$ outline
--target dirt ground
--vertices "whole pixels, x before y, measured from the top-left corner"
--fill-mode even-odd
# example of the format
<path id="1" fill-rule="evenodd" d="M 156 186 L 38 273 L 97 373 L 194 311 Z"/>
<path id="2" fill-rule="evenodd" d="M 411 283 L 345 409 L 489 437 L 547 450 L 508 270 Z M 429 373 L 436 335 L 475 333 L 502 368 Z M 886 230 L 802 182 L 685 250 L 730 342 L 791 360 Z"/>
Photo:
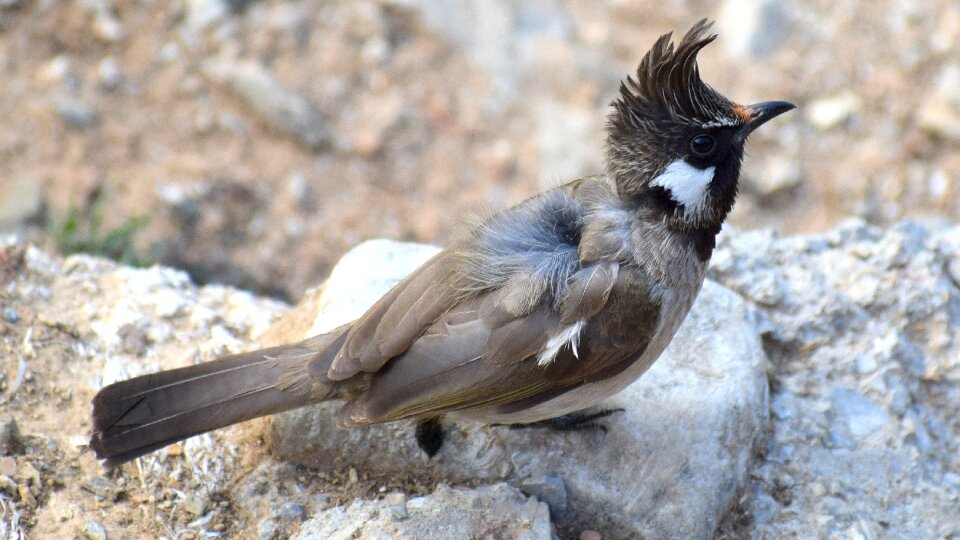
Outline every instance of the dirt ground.
<path id="1" fill-rule="evenodd" d="M 507 3 L 355 2 L 115 2 L 15 2 L 0 11 L 0 53 L 4 77 L 0 109 L 0 179 L 41 185 L 44 215 L 32 231 L 38 240 L 72 208 L 86 210 L 95 194 L 105 201 L 104 231 L 143 215 L 150 221 L 134 238 L 140 260 L 186 268 L 196 281 L 228 283 L 293 301 L 323 278 L 337 257 L 365 238 L 382 237 L 444 244 L 467 213 L 511 205 L 550 185 L 600 170 L 603 118 L 618 84 L 660 32 L 684 28 L 703 15 L 717 18 L 721 39 L 702 54 L 703 77 L 728 95 L 743 102 L 786 98 L 801 109 L 755 136 L 745 168 L 744 189 L 732 222 L 741 227 L 773 226 L 785 232 L 819 231 L 852 214 L 880 224 L 905 216 L 960 216 L 958 151 L 960 14 L 954 2 L 729 1 L 713 8 L 699 2 L 535 2 L 524 8 Z M 283 101 L 289 93 L 309 105 L 312 124 L 284 129 L 224 73 L 245 61 L 262 66 L 278 87 L 254 88 L 254 93 Z M 438 24 L 416 10 L 418 4 L 445 18 Z M 491 22 L 474 26 L 472 16 Z"/>
<path id="2" fill-rule="evenodd" d="M 688 27 L 703 15 L 719 19 L 720 40 L 700 56 L 704 78 L 728 96 L 746 102 L 784 98 L 800 105 L 798 112 L 759 132 L 749 147 L 743 191 L 731 223 L 743 228 L 772 227 L 788 233 L 825 230 L 851 214 L 882 224 L 904 217 L 958 219 L 960 203 L 960 7 L 952 0 L 867 2 L 729 0 L 719 5 L 700 1 L 539 1 L 522 8 L 505 2 L 443 4 L 427 1 L 257 1 L 13 0 L 0 3 L 0 198 L 18 192 L 17 207 L 39 208 L 16 230 L 51 250 L 62 244 L 62 221 L 73 211 L 86 225 L 101 219 L 100 235 L 143 217 L 147 224 L 131 236 L 137 259 L 182 268 L 198 283 L 226 283 L 293 302 L 323 278 L 342 253 L 366 238 L 381 237 L 443 244 L 466 214 L 511 205 L 555 183 L 600 170 L 603 118 L 617 85 L 661 32 Z M 230 499 L 213 493 L 196 514 L 184 512 L 183 479 L 171 478 L 159 484 L 103 472 L 90 455 L 65 457 L 64 440 L 50 441 L 61 425 L 81 434 L 89 423 L 77 405 L 92 398 L 89 367 L 74 357 L 81 336 L 30 306 L 57 306 L 9 294 L 0 292 L 0 308 L 13 308 L 18 320 L 0 317 L 5 397 L 1 412 L 17 417 L 28 452 L 0 458 L 3 513 L 20 521 L 5 537 L 31 530 L 33 537 L 98 536 L 84 529 L 87 517 L 124 500 L 129 513 L 109 518 L 131 530 L 150 512 L 168 512 L 172 530 L 152 529 L 145 535 L 191 538 L 175 531 L 221 503 L 224 510 L 202 529 L 237 536 Z M 336 493 L 329 502 L 382 491 L 378 480 L 286 468 L 274 472 L 287 483 Z M 22 269 L 23 251 L 0 252 L 0 285 Z M 59 503 L 64 510 L 57 522 L 37 523 L 35 509 Z M 262 424 L 253 423 L 223 437 L 262 441 Z M 254 468 L 264 444 L 236 457 L 229 467 Z M 26 342 L 38 350 L 27 371 L 16 361 Z M 418 5 L 442 13 L 433 17 L 420 14 Z"/>

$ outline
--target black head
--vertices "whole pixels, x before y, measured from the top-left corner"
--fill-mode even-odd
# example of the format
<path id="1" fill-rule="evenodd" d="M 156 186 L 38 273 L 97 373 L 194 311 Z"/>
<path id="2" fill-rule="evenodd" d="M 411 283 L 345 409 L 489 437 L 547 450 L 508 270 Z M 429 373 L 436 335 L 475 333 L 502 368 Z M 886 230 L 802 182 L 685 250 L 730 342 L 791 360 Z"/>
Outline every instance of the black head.
<path id="1" fill-rule="evenodd" d="M 635 79 L 630 76 L 623 82 L 609 118 L 607 144 L 608 173 L 616 180 L 618 193 L 622 198 L 651 203 L 665 212 L 669 223 L 684 229 L 719 229 L 735 200 L 745 140 L 752 131 L 775 116 L 794 108 L 792 104 L 784 102 L 767 102 L 745 107 L 730 101 L 701 80 L 696 59 L 698 52 L 718 37 L 707 32 L 712 24 L 702 19 L 674 46 L 669 33 L 661 36 L 640 63 Z"/>

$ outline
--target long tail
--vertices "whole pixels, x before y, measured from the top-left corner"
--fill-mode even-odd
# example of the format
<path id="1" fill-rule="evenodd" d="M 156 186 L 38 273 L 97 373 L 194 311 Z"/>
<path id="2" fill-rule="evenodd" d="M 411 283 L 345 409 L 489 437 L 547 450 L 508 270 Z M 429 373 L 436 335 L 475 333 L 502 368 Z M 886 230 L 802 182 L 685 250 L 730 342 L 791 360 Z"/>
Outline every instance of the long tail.
<path id="1" fill-rule="evenodd" d="M 334 387 L 308 373 L 308 365 L 312 362 L 311 371 L 334 354 L 337 347 L 329 347 L 338 335 L 317 336 L 301 343 L 234 355 L 192 366 L 142 376 L 112 384 L 100 390 L 93 400 L 93 431 L 90 446 L 108 467 L 117 465 L 188 437 L 254 418 L 295 408 L 334 397 Z"/>

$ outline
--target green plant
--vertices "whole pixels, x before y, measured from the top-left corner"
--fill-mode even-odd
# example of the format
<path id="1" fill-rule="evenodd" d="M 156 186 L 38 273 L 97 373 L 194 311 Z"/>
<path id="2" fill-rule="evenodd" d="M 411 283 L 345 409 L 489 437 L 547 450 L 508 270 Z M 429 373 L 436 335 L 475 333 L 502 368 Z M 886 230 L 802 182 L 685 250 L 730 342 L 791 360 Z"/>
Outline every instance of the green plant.
<path id="1" fill-rule="evenodd" d="M 73 206 L 62 219 L 52 219 L 47 231 L 60 252 L 65 255 L 84 253 L 106 257 L 133 266 L 147 266 L 151 263 L 136 253 L 134 245 L 135 236 L 149 223 L 151 217 L 144 215 L 131 217 L 118 227 L 106 231 L 103 221 L 106 205 L 105 190 L 97 189 L 88 198 L 87 204 L 83 207 Z"/>

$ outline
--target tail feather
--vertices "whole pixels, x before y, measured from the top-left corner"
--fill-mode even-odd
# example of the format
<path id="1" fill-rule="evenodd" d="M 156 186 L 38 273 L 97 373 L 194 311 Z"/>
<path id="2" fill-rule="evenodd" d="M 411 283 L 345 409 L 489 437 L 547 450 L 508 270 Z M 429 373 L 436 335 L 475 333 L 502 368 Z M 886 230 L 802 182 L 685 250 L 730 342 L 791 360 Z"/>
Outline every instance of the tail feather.
<path id="1" fill-rule="evenodd" d="M 306 373 L 307 364 L 321 355 L 333 355 L 324 352 L 331 340 L 315 338 L 304 343 L 239 354 L 192 366 L 151 374 L 112 384 L 102 389 L 93 400 L 93 433 L 90 446 L 108 467 L 117 465 L 188 437 L 261 416 L 280 412 L 325 399 L 332 393 L 332 387 L 325 392 L 303 388 L 295 389 L 278 383 L 296 373 Z"/>

